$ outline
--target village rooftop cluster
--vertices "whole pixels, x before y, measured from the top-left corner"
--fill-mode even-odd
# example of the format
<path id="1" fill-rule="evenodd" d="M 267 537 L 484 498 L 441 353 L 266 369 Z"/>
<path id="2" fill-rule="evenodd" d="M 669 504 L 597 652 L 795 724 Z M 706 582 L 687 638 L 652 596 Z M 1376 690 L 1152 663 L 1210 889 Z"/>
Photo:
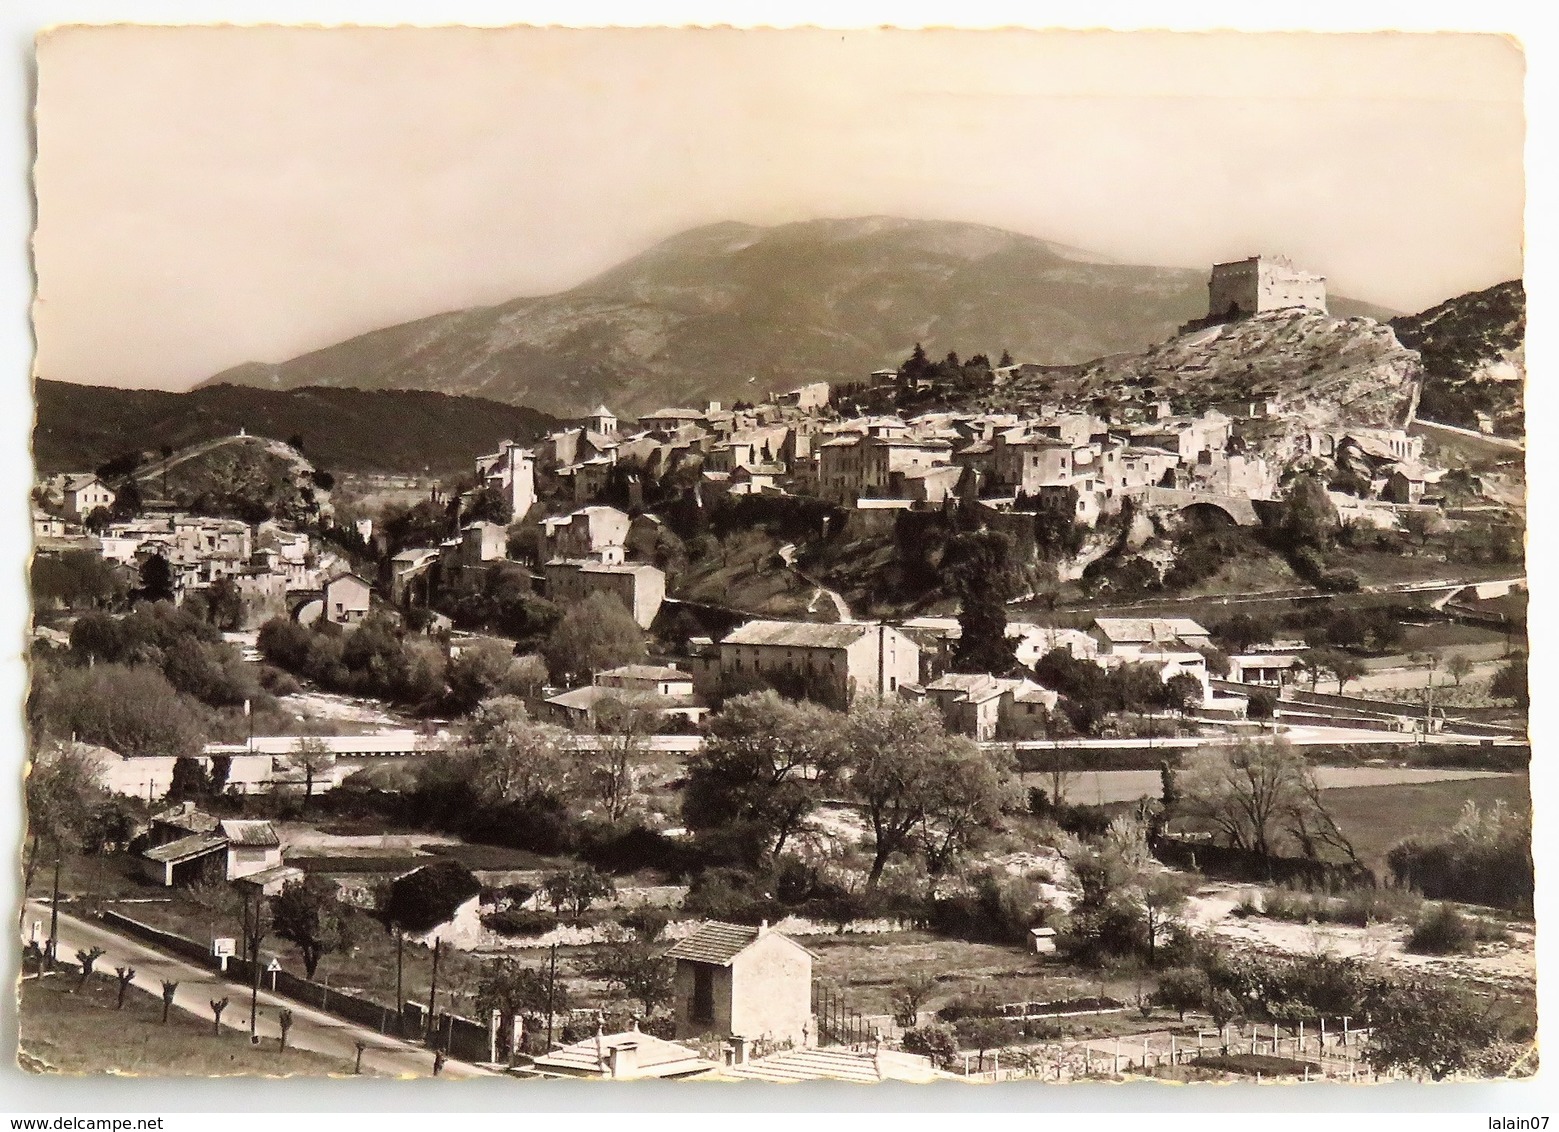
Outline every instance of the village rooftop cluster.
<path id="1" fill-rule="evenodd" d="M 843 388 L 812 382 L 757 402 L 663 408 L 628 419 L 605 406 L 546 435 L 505 440 L 446 483 L 357 476 L 353 491 L 401 492 L 402 504 L 370 518 L 348 503 L 346 478 L 313 467 L 292 443 L 240 433 L 111 473 L 61 473 L 36 485 L 32 528 L 55 607 L 33 627 L 35 656 L 48 661 L 34 714 L 55 729 L 49 772 L 90 763 L 93 789 L 115 798 L 32 843 L 28 877 L 53 889 L 26 909 L 33 974 L 48 970 L 83 929 L 61 910 L 61 872 L 77 843 L 120 856 L 153 910 L 122 902 L 99 917 L 119 938 L 173 951 L 244 986 L 258 1043 L 262 1000 L 307 1002 L 446 1059 L 522 1077 L 922 1080 L 986 1074 L 987 1050 L 1013 1050 L 990 1074 L 1056 1079 L 1205 1070 L 1342 1077 L 1427 1064 L 1419 1054 L 1367 1052 L 1354 1012 L 1417 992 L 1362 976 L 1344 1006 L 1245 1007 L 1215 953 L 1196 941 L 1182 870 L 1278 861 L 1328 916 L 1331 888 L 1421 888 L 1426 849 L 1377 878 L 1332 817 L 1302 749 L 1470 752 L 1497 762 L 1526 743 L 1509 710 L 1435 702 L 1453 668 L 1429 653 L 1423 696 L 1346 691 L 1365 671 L 1346 651 L 1248 622 L 1117 605 L 1107 577 L 1068 620 L 978 553 L 1046 540 L 1053 584 L 1079 583 L 1097 560 L 1157 541 L 1313 525 L 1312 511 L 1371 534 L 1443 531 L 1470 523 L 1410 422 L 1319 426 L 1276 390 L 1201 401 L 1129 386 L 1076 403 L 912 409 L 938 390 L 908 363 Z M 893 1011 L 863 1010 L 816 971 L 845 934 L 924 932 L 1008 948 L 1039 967 L 1019 1000 L 925 1011 L 934 977 L 896 988 Z M 814 568 L 816 545 L 851 539 L 908 557 L 931 529 L 968 557 L 942 560 L 959 608 L 866 617 Z M 1276 257 L 1215 265 L 1207 314 L 1184 333 L 1326 312 L 1325 280 Z M 177 689 L 190 743 L 164 742 L 155 722 L 92 700 L 96 687 L 151 678 Z M 704 568 L 812 595 L 802 616 L 684 589 L 695 529 Z M 193 503 L 179 476 L 214 453 L 275 468 L 263 508 L 247 498 L 233 470 L 220 503 Z M 1488 573 L 1443 587 L 1433 615 L 1509 626 L 1488 610 L 1524 592 L 1525 578 Z M 1073 980 L 1048 1000 L 1043 979 L 1090 950 L 1157 984 L 1129 1003 Z M 1258 760 L 1285 784 L 1266 817 L 1242 819 L 1216 772 Z M 1081 804 L 1066 786 L 1083 768 L 1162 774 L 1152 797 Z M 316 981 L 321 957 L 356 954 L 349 924 L 372 919 L 387 931 L 360 986 Z M 1297 542 L 1289 555 L 1316 610 L 1362 584 Z M 885 760 L 924 745 L 925 782 L 872 787 L 874 742 Z M 240 907 L 240 938 L 191 939 L 192 907 Z M 1508 843 L 1515 818 L 1474 806 L 1457 827 Z M 1051 367 L 1002 358 L 984 392 L 1042 379 Z M 558 949 L 606 955 L 569 973 L 593 1005 L 559 992 Z M 743 558 L 711 516 L 743 533 L 800 532 Z M 279 938 L 310 941 L 301 978 L 265 952 Z M 407 946 L 433 957 L 425 1001 L 405 983 Z M 1046 824 L 1046 844 L 1017 846 L 1004 814 Z M 1389 614 L 1362 615 L 1346 631 L 1395 642 Z M 1279 917 L 1276 888 L 1226 914 Z M 461 853 L 487 844 L 520 854 L 467 868 Z M 461 835 L 420 844 L 423 820 Z M 1070 1018 L 1103 1019 L 1101 1033 L 1064 1031 Z M 103 949 L 81 949 L 83 986 Z M 1126 1024 L 1161 1009 L 1166 1030 Z"/>

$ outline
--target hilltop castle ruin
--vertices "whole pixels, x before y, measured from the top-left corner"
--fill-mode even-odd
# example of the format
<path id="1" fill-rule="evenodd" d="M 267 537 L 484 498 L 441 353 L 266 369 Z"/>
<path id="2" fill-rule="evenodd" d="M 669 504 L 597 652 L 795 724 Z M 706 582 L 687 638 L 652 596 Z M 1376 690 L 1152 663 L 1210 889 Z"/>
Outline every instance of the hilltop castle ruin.
<path id="1" fill-rule="evenodd" d="M 1234 319 L 1277 310 L 1300 308 L 1327 313 L 1325 277 L 1296 268 L 1288 258 L 1279 256 L 1254 256 L 1243 260 L 1214 264 L 1209 281 L 1208 321 Z"/>

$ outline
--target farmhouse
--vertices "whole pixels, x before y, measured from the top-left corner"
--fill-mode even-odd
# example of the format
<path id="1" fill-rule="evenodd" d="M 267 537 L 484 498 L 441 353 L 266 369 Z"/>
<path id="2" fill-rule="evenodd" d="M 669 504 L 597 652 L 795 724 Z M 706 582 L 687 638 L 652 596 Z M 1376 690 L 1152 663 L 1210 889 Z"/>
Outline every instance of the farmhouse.
<path id="1" fill-rule="evenodd" d="M 1089 632 L 1097 643 L 1097 652 L 1101 662 L 1145 660 L 1147 654 L 1205 649 L 1211 644 L 1209 631 L 1192 620 L 1184 618 L 1096 618 Z"/>
<path id="2" fill-rule="evenodd" d="M 720 670 L 722 678 L 750 676 L 793 684 L 799 693 L 837 707 L 845 707 L 858 695 L 886 697 L 919 680 L 919 647 L 901 631 L 882 624 L 855 622 L 830 624 L 760 620 L 746 623 L 725 637 L 720 643 Z"/>
<path id="3" fill-rule="evenodd" d="M 67 477 L 63 489 L 64 507 L 67 517 L 78 520 L 85 518 L 98 508 L 112 508 L 116 499 L 116 494 L 95 475 L 87 474 Z"/>
<path id="4" fill-rule="evenodd" d="M 552 714 L 561 723 L 576 728 L 595 726 L 596 707 L 604 700 L 617 700 L 641 704 L 663 717 L 678 717 L 695 726 L 710 712 L 707 705 L 695 695 L 692 674 L 675 668 L 646 665 L 628 665 L 596 673 L 592 685 L 571 690 L 549 697 L 546 702 Z"/>
<path id="5" fill-rule="evenodd" d="M 789 938 L 768 928 L 766 921 L 758 927 L 711 922 L 672 947 L 666 954 L 677 963 L 673 993 L 678 1040 L 710 1035 L 722 1038 L 737 1037 L 777 1044 L 787 1042 L 801 1047 L 816 1043 L 811 1014 L 811 973 L 814 954 Z"/>
<path id="6" fill-rule="evenodd" d="M 154 815 L 148 835 L 149 847 L 141 852 L 141 868 L 149 880 L 166 887 L 185 886 L 222 880 L 233 881 L 283 869 L 280 839 L 271 823 L 264 820 L 220 820 L 201 812 L 188 802 Z"/>
<path id="7" fill-rule="evenodd" d="M 947 673 L 925 688 L 926 693 L 941 713 L 949 730 L 982 741 L 996 738 L 999 732 L 1027 737 L 1030 732 L 1043 729 L 1048 713 L 1057 704 L 1058 694 L 1029 680 L 996 677 L 988 674 Z"/>

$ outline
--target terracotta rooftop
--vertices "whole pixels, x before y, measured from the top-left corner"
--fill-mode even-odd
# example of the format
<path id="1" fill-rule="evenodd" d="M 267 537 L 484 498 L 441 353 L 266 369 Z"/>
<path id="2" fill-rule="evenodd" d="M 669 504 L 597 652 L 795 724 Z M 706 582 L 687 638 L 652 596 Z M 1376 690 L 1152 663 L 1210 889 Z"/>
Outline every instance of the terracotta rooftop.
<path id="1" fill-rule="evenodd" d="M 667 958 L 687 960 L 726 965 L 759 938 L 761 930 L 757 927 L 710 921 L 692 935 L 678 942 L 666 954 Z"/>

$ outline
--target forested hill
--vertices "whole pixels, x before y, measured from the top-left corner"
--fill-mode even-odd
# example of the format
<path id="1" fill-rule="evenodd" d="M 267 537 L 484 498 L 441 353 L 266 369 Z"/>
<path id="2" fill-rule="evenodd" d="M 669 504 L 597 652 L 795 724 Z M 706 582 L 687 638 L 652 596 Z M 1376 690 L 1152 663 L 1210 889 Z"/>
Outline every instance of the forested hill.
<path id="1" fill-rule="evenodd" d="M 446 473 L 469 468 L 475 456 L 494 450 L 500 440 L 533 441 L 559 425 L 558 419 L 527 407 L 427 391 L 308 388 L 277 390 L 229 385 L 213 385 L 185 393 L 109 388 L 40 380 L 35 385 L 34 457 L 40 473 L 89 470 L 130 452 L 158 453 L 164 446 L 177 449 L 241 431 L 281 440 L 302 439 L 302 449 L 316 466 L 339 472 Z"/>

